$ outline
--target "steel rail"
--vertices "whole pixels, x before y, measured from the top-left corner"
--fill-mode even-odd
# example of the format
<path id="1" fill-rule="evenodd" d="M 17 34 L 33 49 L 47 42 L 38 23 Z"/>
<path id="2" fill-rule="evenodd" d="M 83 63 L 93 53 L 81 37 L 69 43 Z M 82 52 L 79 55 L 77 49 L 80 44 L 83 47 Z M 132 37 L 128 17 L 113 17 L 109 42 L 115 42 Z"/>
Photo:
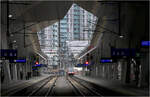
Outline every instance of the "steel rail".
<path id="1" fill-rule="evenodd" d="M 52 91 L 56 84 L 56 82 L 58 78 L 56 75 L 56 78 L 51 87 L 50 86 L 45 96 L 48 96 L 52 94 Z"/>
<path id="2" fill-rule="evenodd" d="M 7 94 L 14 96 L 12 95 L 15 95 L 19 92 L 23 91 L 23 90 L 34 86 L 37 85 L 37 84 L 42 82 L 50 78 L 52 76 L 48 77 L 44 79 L 30 85 L 28 85 L 24 87 L 21 89 L 20 88 L 22 87 L 17 88 L 12 91 L 9 91 L 11 92 Z"/>
<path id="3" fill-rule="evenodd" d="M 48 81 L 50 81 L 54 78 L 49 78 L 51 79 L 46 80 L 40 87 L 32 91 L 28 96 L 35 96 L 36 93 L 40 90 L 46 85 L 50 82 Z"/>
<path id="4" fill-rule="evenodd" d="M 71 85 L 72 85 L 75 90 L 83 96 L 85 96 L 77 87 L 77 86 L 73 84 L 73 82 L 69 79 L 71 78 L 68 79 L 67 77 L 67 79 Z"/>
<path id="5" fill-rule="evenodd" d="M 94 96 L 98 96 L 96 95 L 103 97 L 102 94 L 99 93 L 86 86 L 80 82 L 78 81 L 74 78 L 71 78 L 78 83 L 85 88 L 94 94 L 97 94 Z M 80 81 L 84 81 L 85 83 L 85 81 L 80 79 Z"/>

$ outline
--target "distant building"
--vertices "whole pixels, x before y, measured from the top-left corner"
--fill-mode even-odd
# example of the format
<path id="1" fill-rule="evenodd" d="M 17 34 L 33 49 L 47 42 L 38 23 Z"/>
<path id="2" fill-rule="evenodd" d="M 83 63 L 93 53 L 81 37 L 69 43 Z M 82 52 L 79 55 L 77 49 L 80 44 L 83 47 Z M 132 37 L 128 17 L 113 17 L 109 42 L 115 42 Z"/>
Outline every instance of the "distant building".
<path id="1" fill-rule="evenodd" d="M 68 41 L 66 42 L 75 41 L 88 41 L 91 39 L 93 31 L 95 28 L 96 23 L 97 19 L 97 17 L 93 15 L 94 14 L 88 12 L 82 8 L 77 5 L 78 4 L 73 4 L 71 8 L 70 8 L 68 12 L 62 20 L 60 20 L 60 27 L 57 26 L 59 26 L 59 22 L 57 22 L 54 24 L 50 26 L 45 28 L 44 30 L 40 31 L 40 33 L 44 33 L 46 35 L 39 34 L 40 44 L 45 45 L 46 45 L 45 47 L 41 46 L 42 51 L 50 57 L 49 62 L 50 65 L 58 65 L 58 62 L 61 61 L 62 63 L 67 65 L 67 61 L 71 53 L 75 52 L 76 51 L 71 52 L 71 49 L 67 46 L 69 46 L 68 43 L 65 42 Z M 60 38 L 60 48 L 58 47 L 59 45 L 59 36 Z M 58 50 L 60 50 L 60 52 L 59 54 Z M 60 34 L 59 31 L 59 27 L 60 29 Z M 82 49 L 84 48 L 82 47 L 81 47 Z M 60 57 L 59 56 L 60 53 Z"/>
<path id="2" fill-rule="evenodd" d="M 38 33 L 39 41 L 41 49 L 49 58 L 48 62 L 50 66 L 51 65 L 57 65 L 58 63 L 57 64 L 58 56 L 57 52 L 58 50 L 58 23 L 56 23 L 51 26 L 49 26 L 39 32 Z"/>
<path id="3" fill-rule="evenodd" d="M 68 12 L 66 16 L 68 17 L 68 24 L 69 24 L 68 26 L 70 35 L 70 39 L 73 40 L 88 40 L 90 39 L 93 32 L 93 29 L 95 29 L 95 25 L 90 23 L 92 22 L 96 24 L 97 18 L 97 17 L 80 7 L 76 4 L 73 4 L 69 11 Z"/>

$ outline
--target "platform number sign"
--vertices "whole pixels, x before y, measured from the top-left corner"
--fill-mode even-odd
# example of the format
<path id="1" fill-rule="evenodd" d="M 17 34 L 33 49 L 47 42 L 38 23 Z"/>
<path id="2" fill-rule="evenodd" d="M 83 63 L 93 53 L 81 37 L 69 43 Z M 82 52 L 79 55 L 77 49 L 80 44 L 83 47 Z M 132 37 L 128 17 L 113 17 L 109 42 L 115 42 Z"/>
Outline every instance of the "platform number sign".
<path id="1" fill-rule="evenodd" d="M 114 58 L 123 58 L 126 57 L 124 58 L 129 57 L 135 57 L 136 55 L 136 49 L 132 48 L 111 48 L 111 56 Z"/>
<path id="2" fill-rule="evenodd" d="M 1 49 L 0 51 L 1 59 L 5 60 L 12 59 L 16 59 L 17 57 L 17 50 L 13 49 Z"/>

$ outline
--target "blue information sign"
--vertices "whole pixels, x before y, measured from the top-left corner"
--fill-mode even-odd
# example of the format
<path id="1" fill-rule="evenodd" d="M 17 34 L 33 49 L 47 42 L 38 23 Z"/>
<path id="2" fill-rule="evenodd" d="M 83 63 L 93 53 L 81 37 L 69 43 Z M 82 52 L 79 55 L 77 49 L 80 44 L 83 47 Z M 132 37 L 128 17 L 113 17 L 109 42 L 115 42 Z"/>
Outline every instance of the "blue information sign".
<path id="1" fill-rule="evenodd" d="M 114 61 L 111 59 L 101 59 L 100 62 L 103 63 L 112 63 Z"/>
<path id="2" fill-rule="evenodd" d="M 90 64 L 77 64 L 76 67 L 81 67 L 88 66 Z"/>
<path id="3" fill-rule="evenodd" d="M 77 67 L 82 67 L 84 65 L 80 64 L 77 64 Z"/>
<path id="4" fill-rule="evenodd" d="M 44 64 L 34 64 L 36 65 L 32 66 L 33 67 L 40 67 Z"/>
<path id="5" fill-rule="evenodd" d="M 3 60 L 10 59 L 16 59 L 17 57 L 17 50 L 13 49 L 1 49 L 0 51 L 1 59 L 5 59 Z"/>
<path id="6" fill-rule="evenodd" d="M 150 41 L 142 41 L 141 44 L 143 46 L 150 46 Z"/>
<path id="7" fill-rule="evenodd" d="M 9 60 L 10 63 L 26 63 L 26 59 L 17 59 L 15 60 Z"/>
<path id="8" fill-rule="evenodd" d="M 112 58 L 101 58 L 100 63 L 111 63 L 116 62 L 116 60 Z"/>
<path id="9" fill-rule="evenodd" d="M 117 58 L 121 57 L 119 58 L 124 57 L 135 57 L 136 55 L 136 49 L 132 48 L 111 48 L 111 56 L 114 57 L 119 57 Z"/>

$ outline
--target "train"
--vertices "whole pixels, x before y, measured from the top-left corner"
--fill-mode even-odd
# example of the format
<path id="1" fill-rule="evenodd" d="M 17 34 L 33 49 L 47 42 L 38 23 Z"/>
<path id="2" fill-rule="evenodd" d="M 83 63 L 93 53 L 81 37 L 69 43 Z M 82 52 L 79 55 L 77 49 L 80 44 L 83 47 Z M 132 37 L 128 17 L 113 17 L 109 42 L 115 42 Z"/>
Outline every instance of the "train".
<path id="1" fill-rule="evenodd" d="M 70 77 L 71 76 L 75 75 L 75 72 L 73 68 L 68 68 L 67 73 Z"/>

